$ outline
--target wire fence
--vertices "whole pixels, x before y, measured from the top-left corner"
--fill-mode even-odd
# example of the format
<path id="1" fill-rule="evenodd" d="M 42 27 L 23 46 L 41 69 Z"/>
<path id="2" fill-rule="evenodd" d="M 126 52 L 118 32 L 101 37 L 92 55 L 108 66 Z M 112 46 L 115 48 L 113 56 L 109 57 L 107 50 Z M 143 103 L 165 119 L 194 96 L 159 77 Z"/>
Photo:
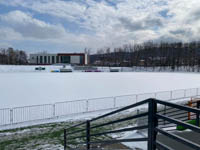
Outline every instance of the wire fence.
<path id="1" fill-rule="evenodd" d="M 130 105 L 141 101 L 145 99 L 152 98 L 169 101 L 167 100 L 169 100 L 185 98 L 199 96 L 200 94 L 200 88 L 194 88 L 190 89 L 184 89 L 180 90 L 168 91 L 152 93 L 139 94 L 129 95 L 125 95 L 113 97 L 107 97 L 92 99 L 77 100 L 73 101 L 60 102 L 53 104 L 37 105 L 21 107 L 9 108 L 4 109 L 0 109 L 0 126 L 4 126 L 9 125 L 21 123 L 32 121 L 41 120 L 45 120 L 57 118 L 64 116 L 75 114 L 85 113 L 98 111 L 102 110 L 106 110 L 118 108 Z"/>

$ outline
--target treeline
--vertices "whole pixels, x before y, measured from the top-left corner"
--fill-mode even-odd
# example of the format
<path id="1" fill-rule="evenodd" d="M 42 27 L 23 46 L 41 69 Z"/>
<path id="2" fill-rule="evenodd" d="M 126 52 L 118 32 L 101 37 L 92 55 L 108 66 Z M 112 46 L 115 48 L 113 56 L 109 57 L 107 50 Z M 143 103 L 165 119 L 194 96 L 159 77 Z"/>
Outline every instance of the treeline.
<path id="1" fill-rule="evenodd" d="M 172 43 L 160 42 L 162 43 L 147 42 L 146 43 L 133 45 L 125 45 L 121 47 L 117 48 L 116 48 L 111 52 L 111 48 L 107 48 L 99 49 L 96 54 L 90 56 L 90 62 L 95 65 L 110 66 L 132 66 L 153 67 L 162 67 L 170 66 L 173 70 L 175 67 L 186 66 L 191 66 L 189 67 L 199 66 L 200 68 L 200 42 L 196 42 L 184 43 L 180 42 Z"/>
<path id="2" fill-rule="evenodd" d="M 18 65 L 23 65 L 28 64 L 27 56 L 25 52 L 21 50 L 14 50 L 13 48 L 9 48 L 7 49 L 0 49 L 0 64 Z"/>

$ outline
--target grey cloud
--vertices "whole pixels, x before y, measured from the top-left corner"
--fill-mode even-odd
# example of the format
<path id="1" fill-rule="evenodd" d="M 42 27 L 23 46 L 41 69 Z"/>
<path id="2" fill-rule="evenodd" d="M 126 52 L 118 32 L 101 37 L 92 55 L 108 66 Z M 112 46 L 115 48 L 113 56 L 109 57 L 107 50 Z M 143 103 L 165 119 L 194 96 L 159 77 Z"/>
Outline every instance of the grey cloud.
<path id="1" fill-rule="evenodd" d="M 120 18 L 119 19 L 119 20 L 122 26 L 127 29 L 131 31 L 135 31 L 142 30 L 151 29 L 158 28 L 162 26 L 163 26 L 163 22 L 160 18 L 156 17 L 155 18 L 151 17 L 146 17 L 146 18 L 135 21 L 132 21 L 130 18 L 122 17 Z"/>
<path id="2" fill-rule="evenodd" d="M 39 39 L 54 39 L 58 38 L 63 37 L 63 35 L 62 31 L 58 31 L 60 30 L 55 28 L 49 27 L 41 27 L 34 24 L 33 24 L 29 23 L 31 24 L 21 25 L 15 26 L 12 28 L 16 29 L 14 30 L 20 33 L 25 37 L 27 37 Z"/>
<path id="3" fill-rule="evenodd" d="M 193 16 L 195 20 L 199 20 L 200 18 L 200 9 L 198 9 L 192 13 Z"/>
<path id="4" fill-rule="evenodd" d="M 183 39 L 178 38 L 178 37 L 166 34 L 161 36 L 160 36 L 156 39 L 153 41 L 161 43 L 160 42 L 162 41 L 172 43 L 176 41 L 177 42 L 183 41 Z"/>
<path id="5" fill-rule="evenodd" d="M 173 30 L 169 31 L 171 34 L 176 35 L 188 36 L 189 37 L 193 35 L 193 33 L 191 29 L 175 29 L 177 30 Z"/>
<path id="6" fill-rule="evenodd" d="M 200 8 L 197 8 L 195 9 L 188 13 L 188 14 L 185 18 L 185 22 L 188 24 L 190 24 L 200 20 Z"/>
<path id="7" fill-rule="evenodd" d="M 135 30 L 133 31 L 140 30 L 144 29 L 144 27 L 142 23 L 143 22 L 137 21 L 133 22 L 129 19 L 124 17 L 120 17 L 122 18 L 119 18 L 119 20 L 121 24 L 122 25 L 127 29 L 131 30 L 131 31 Z"/>
<path id="8" fill-rule="evenodd" d="M 11 28 L 3 27 L 0 26 L 0 40 L 9 40 L 9 41 L 13 40 L 17 41 L 16 40 L 22 39 L 22 38 L 21 34 L 16 32 L 12 29 Z"/>
<path id="9" fill-rule="evenodd" d="M 1 15 L 0 18 L 1 25 L 4 24 L 4 26 L 10 27 L 11 28 L 16 32 L 20 33 L 23 37 L 27 38 L 44 39 L 55 39 L 63 37 L 65 33 L 65 29 L 61 26 L 48 24 L 42 21 L 35 19 L 31 16 L 23 12 L 19 11 L 14 11 L 7 14 Z"/>
<path id="10" fill-rule="evenodd" d="M 163 23 L 161 19 L 159 18 L 147 18 L 145 21 L 145 25 L 151 27 L 159 27 L 163 26 Z"/>

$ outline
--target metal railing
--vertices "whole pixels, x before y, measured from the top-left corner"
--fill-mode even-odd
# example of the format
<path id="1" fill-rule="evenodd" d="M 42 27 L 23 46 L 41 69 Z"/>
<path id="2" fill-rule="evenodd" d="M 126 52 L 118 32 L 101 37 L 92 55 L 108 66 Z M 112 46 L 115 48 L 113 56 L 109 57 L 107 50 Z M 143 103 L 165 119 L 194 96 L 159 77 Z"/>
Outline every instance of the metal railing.
<path id="1" fill-rule="evenodd" d="M 170 132 L 159 126 L 159 122 L 164 120 L 175 125 L 180 125 L 195 132 L 200 133 L 199 122 L 200 109 L 190 107 L 154 99 L 149 99 L 142 101 L 111 112 L 103 115 L 96 118 L 91 119 L 70 127 L 64 130 L 64 148 L 65 150 L 69 149 L 73 149 L 73 145 L 77 145 L 75 149 L 86 149 L 86 150 L 98 148 L 101 149 L 101 144 L 111 144 L 125 142 L 132 142 L 147 141 L 147 150 L 153 150 L 160 149 L 171 150 L 171 148 L 164 143 L 159 141 L 157 138 L 157 135 L 160 134 L 181 143 L 194 149 L 198 150 L 200 149 L 200 145 L 183 137 L 176 135 L 172 132 Z M 191 112 L 195 114 L 196 125 L 190 124 L 179 119 L 175 119 L 174 116 L 169 116 L 168 113 L 164 114 L 157 108 L 163 106 L 169 107 L 172 109 L 177 109 L 181 111 Z M 146 129 L 148 134 L 147 137 L 137 138 L 132 137 L 128 139 L 106 139 L 104 137 L 100 139 L 96 140 L 94 139 L 99 136 L 109 135 L 115 133 L 120 133 L 130 131 L 139 130 L 143 130 Z M 101 127 L 106 127 L 112 125 L 121 123 L 129 120 L 133 120 L 143 118 L 143 116 L 147 118 L 146 124 L 131 127 L 127 127 L 118 129 L 112 129 L 108 130 Z M 133 114 L 130 116 L 117 119 L 113 120 L 109 120 L 108 118 L 114 115 L 125 111 L 131 109 L 139 107 L 146 104 L 148 106 L 148 110 L 140 114 Z M 110 121 L 104 122 L 94 123 L 101 119 L 107 119 Z M 197 107 L 200 107 L 200 103 L 198 100 Z M 94 133 L 95 128 L 97 132 Z M 81 135 L 76 135 L 81 133 Z"/>
<path id="2" fill-rule="evenodd" d="M 0 126 L 4 126 L 24 123 L 32 121 L 37 121 L 55 119 L 64 116 L 75 114 L 85 113 L 98 111 L 105 110 L 115 109 L 119 108 L 135 103 L 142 101 L 143 99 L 152 98 L 160 99 L 165 100 L 173 100 L 178 99 L 187 98 L 200 95 L 200 88 L 193 88 L 191 89 L 184 89 L 171 91 L 167 91 L 152 93 L 139 94 L 129 95 L 124 95 L 113 97 L 108 97 L 89 99 L 79 100 L 60 102 L 53 104 L 35 105 L 31 106 L 17 107 L 12 108 L 0 109 Z"/>

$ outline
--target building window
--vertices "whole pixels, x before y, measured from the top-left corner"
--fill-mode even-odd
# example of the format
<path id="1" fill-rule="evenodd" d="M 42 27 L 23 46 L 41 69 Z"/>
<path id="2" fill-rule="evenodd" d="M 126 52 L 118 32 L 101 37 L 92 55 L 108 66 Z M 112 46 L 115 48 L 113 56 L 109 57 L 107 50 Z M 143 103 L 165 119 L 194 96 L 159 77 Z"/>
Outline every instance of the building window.
<path id="1" fill-rule="evenodd" d="M 66 63 L 70 64 L 70 56 L 61 56 L 61 63 Z"/>
<path id="2" fill-rule="evenodd" d="M 43 62 L 43 56 L 40 56 L 40 64 L 44 63 Z"/>
<path id="3" fill-rule="evenodd" d="M 48 63 L 47 62 L 47 56 L 44 56 L 44 64 Z"/>
<path id="4" fill-rule="evenodd" d="M 50 64 L 50 56 L 48 56 L 48 64 Z"/>
<path id="5" fill-rule="evenodd" d="M 37 58 L 36 62 L 38 65 L 38 55 Z"/>
<path id="6" fill-rule="evenodd" d="M 53 55 L 52 57 L 52 64 L 56 63 L 55 62 L 55 59 Z"/>
<path id="7" fill-rule="evenodd" d="M 80 56 L 80 64 L 83 65 L 84 65 L 84 56 Z"/>
<path id="8" fill-rule="evenodd" d="M 56 56 L 56 63 L 59 63 L 59 56 Z"/>

